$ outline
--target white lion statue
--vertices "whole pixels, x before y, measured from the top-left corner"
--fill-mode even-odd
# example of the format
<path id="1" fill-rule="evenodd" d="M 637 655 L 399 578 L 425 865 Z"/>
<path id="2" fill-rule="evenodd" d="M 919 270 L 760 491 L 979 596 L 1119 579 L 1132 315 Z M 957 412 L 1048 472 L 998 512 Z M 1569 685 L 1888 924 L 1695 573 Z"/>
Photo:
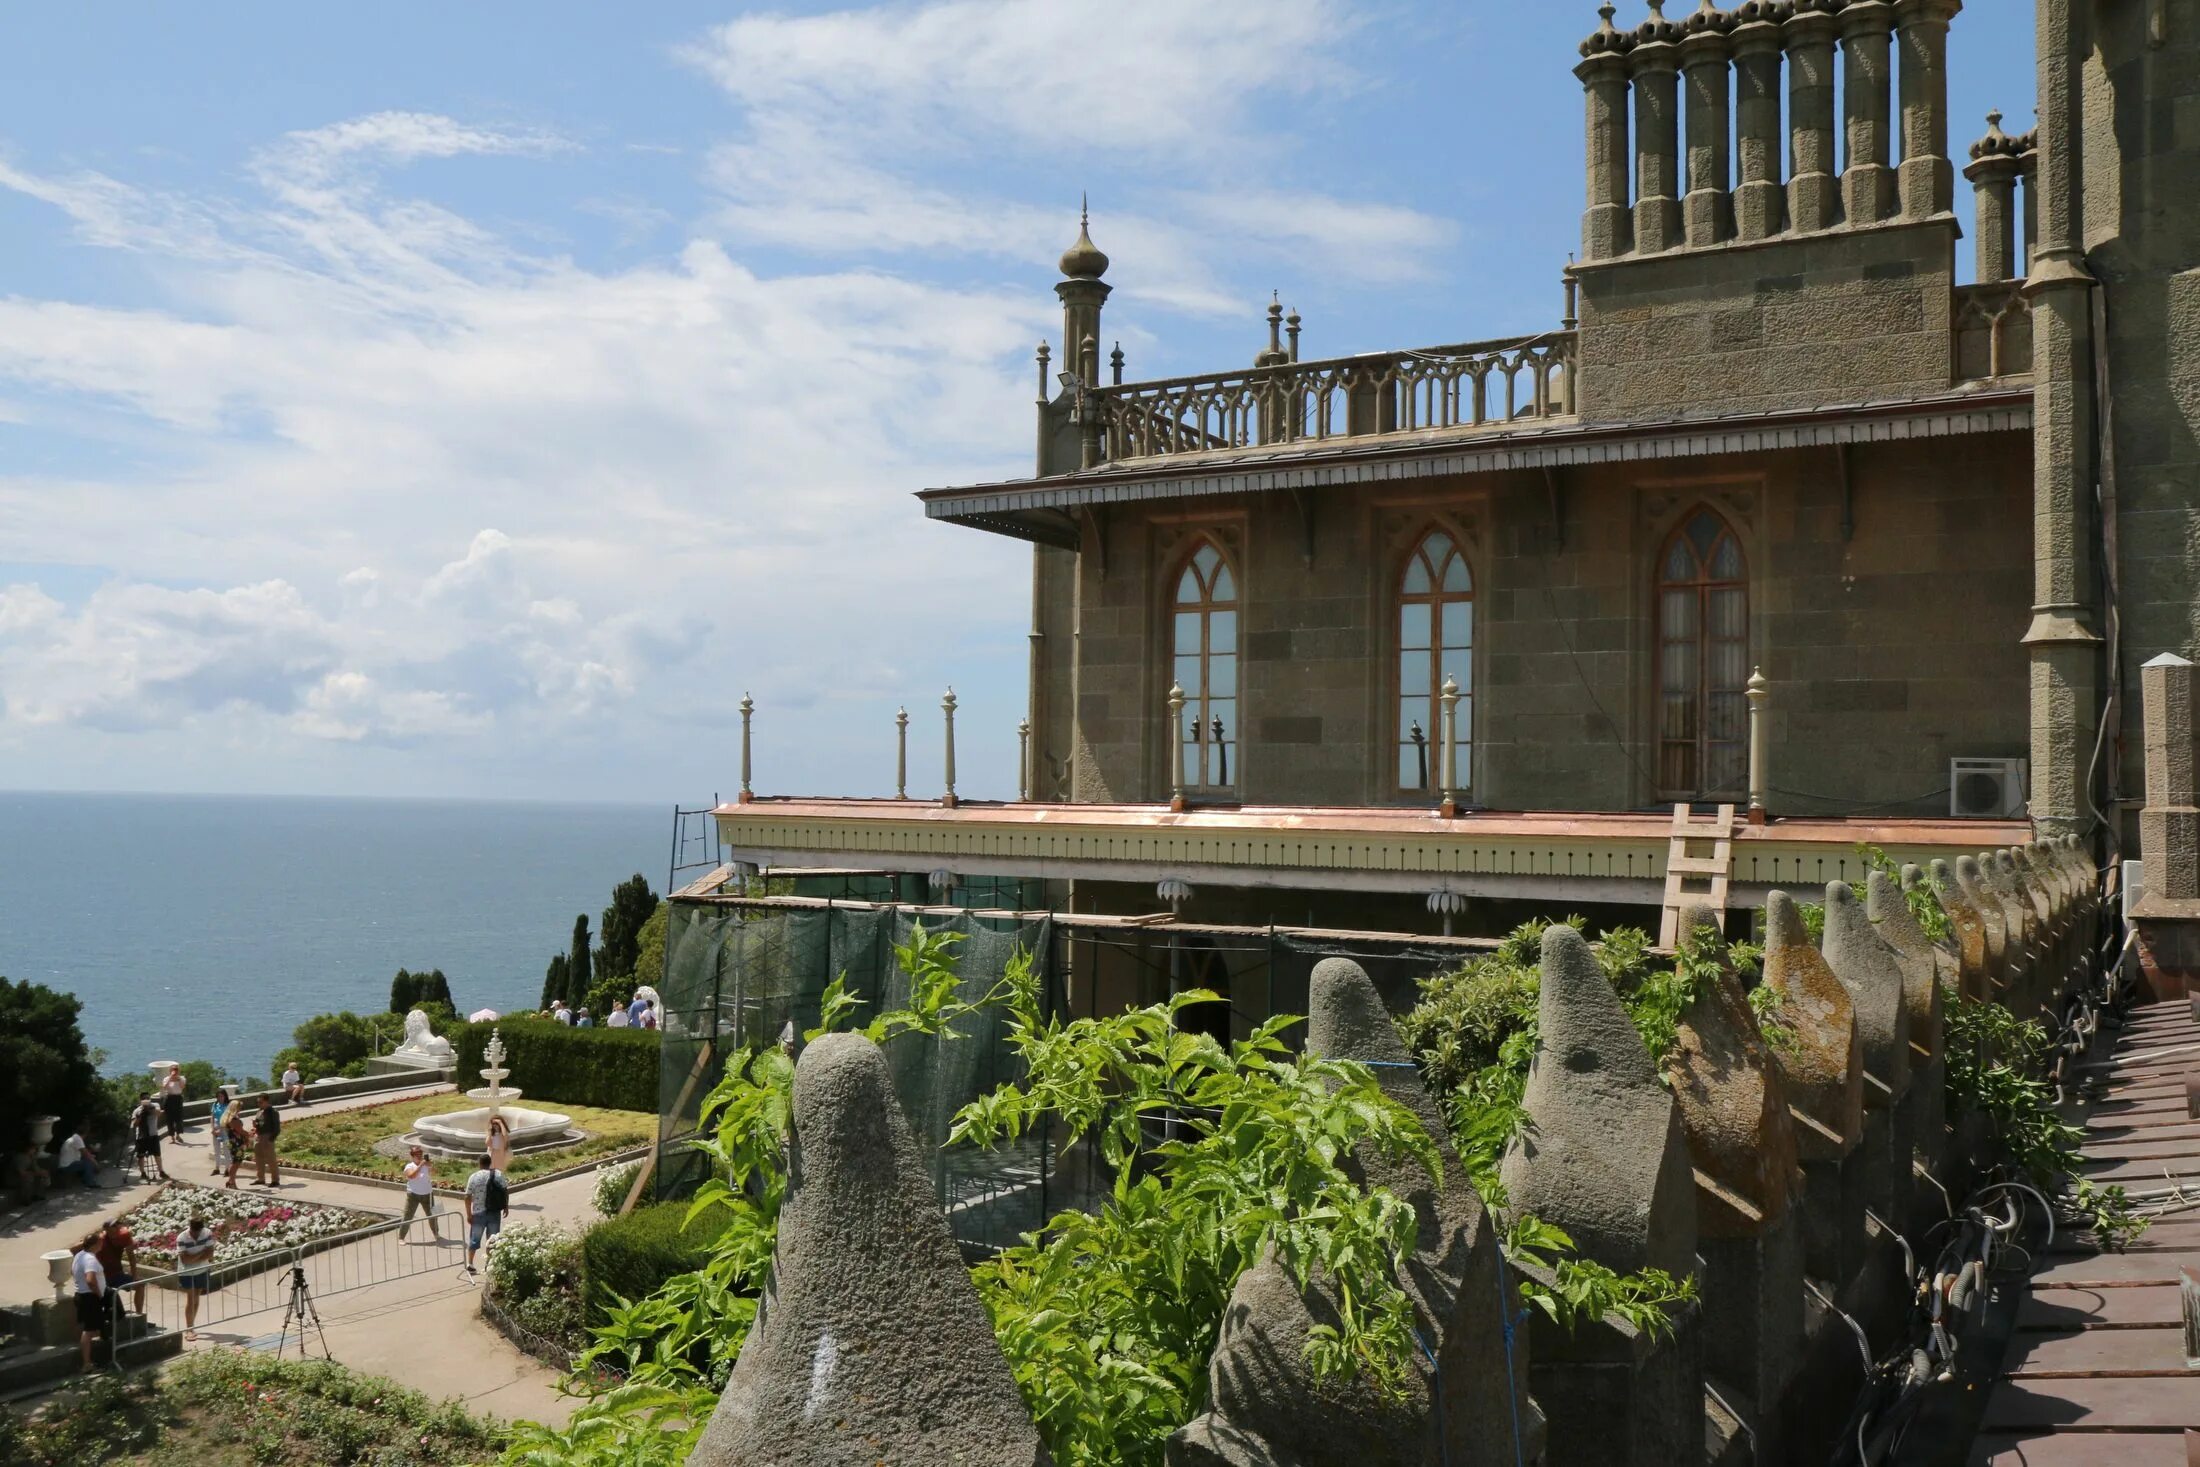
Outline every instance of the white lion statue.
<path id="1" fill-rule="evenodd" d="M 432 1032 L 428 1015 L 423 1010 L 415 1008 L 405 1016 L 405 1040 L 389 1057 L 402 1062 L 427 1067 L 444 1067 L 455 1065 L 456 1055 L 450 1042 Z"/>

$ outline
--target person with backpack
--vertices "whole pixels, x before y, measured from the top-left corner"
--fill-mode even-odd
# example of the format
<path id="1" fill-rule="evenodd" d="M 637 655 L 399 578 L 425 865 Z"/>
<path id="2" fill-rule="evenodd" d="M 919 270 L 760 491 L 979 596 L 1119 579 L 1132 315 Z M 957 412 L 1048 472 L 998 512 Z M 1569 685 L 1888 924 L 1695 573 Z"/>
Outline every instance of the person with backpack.
<path id="1" fill-rule="evenodd" d="M 142 1180 L 152 1181 L 152 1173 L 157 1171 L 161 1180 L 167 1180 L 162 1154 L 162 1136 L 163 1110 L 161 1101 L 151 1094 L 140 1099 L 130 1118 L 134 1138 L 133 1153 Z"/>
<path id="2" fill-rule="evenodd" d="M 282 1123 L 271 1093 L 260 1096 L 260 1108 L 255 1118 L 254 1137 L 255 1184 L 279 1188 L 281 1184 L 277 1144 Z"/>
<path id="3" fill-rule="evenodd" d="M 502 1219 L 509 1207 L 508 1185 L 503 1175 L 492 1167 L 490 1155 L 480 1155 L 478 1169 L 468 1177 L 464 1187 L 463 1203 L 468 1237 L 466 1272 L 470 1275 L 476 1273 L 476 1255 L 487 1239 L 495 1237 L 501 1230 Z"/>

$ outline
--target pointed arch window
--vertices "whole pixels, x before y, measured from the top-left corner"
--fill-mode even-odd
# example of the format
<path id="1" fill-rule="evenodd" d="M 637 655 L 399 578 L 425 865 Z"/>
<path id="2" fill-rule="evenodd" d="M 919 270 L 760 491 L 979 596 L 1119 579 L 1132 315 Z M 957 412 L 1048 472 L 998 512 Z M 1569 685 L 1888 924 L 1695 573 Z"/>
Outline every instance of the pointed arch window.
<path id="1" fill-rule="evenodd" d="M 1185 788 L 1212 792 L 1235 788 L 1238 741 L 1238 646 L 1240 595 L 1233 568 L 1213 541 L 1202 540 L 1185 563 L 1174 592 L 1172 622 L 1173 678 L 1186 696 L 1181 725 L 1172 736 Z"/>
<path id="2" fill-rule="evenodd" d="M 1741 793 L 1747 785 L 1747 726 L 1748 628 L 1746 568 L 1740 543 L 1728 523 L 1712 509 L 1700 508 L 1685 519 L 1662 546 L 1657 567 L 1658 623 L 1657 685 L 1660 795 L 1672 798 L 1700 798 Z"/>
<path id="3" fill-rule="evenodd" d="M 1459 545 L 1449 533 L 1436 529 L 1424 537 L 1406 561 L 1398 593 L 1398 698 L 1395 727 L 1398 787 L 1407 792 L 1438 790 L 1446 781 L 1441 762 L 1442 687 L 1448 676 L 1460 689 L 1456 758 L 1459 789 L 1471 783 L 1473 594 L 1472 575 Z"/>

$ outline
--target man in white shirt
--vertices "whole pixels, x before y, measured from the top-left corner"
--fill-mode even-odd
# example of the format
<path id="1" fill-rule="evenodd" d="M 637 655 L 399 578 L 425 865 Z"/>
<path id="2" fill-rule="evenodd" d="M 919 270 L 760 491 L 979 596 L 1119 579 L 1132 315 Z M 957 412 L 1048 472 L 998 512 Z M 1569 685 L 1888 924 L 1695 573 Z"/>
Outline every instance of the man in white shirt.
<path id="1" fill-rule="evenodd" d="M 281 1078 L 281 1085 L 289 1102 L 294 1105 L 302 1105 L 305 1101 L 305 1089 L 301 1074 L 294 1062 L 286 1067 Z"/>
<path id="2" fill-rule="evenodd" d="M 562 999 L 554 1000 L 551 1017 L 561 1024 L 571 1025 L 572 1021 L 572 1014 Z"/>
<path id="3" fill-rule="evenodd" d="M 75 1308 L 79 1332 L 81 1370 L 88 1373 L 92 1368 L 93 1346 L 110 1326 L 105 1271 L 95 1252 L 101 1235 L 99 1230 L 95 1230 L 80 1241 L 72 1261 L 71 1269 L 75 1292 Z"/>
<path id="4" fill-rule="evenodd" d="M 613 1002 L 606 1019 L 606 1026 L 617 1028 L 629 1027 L 632 1022 L 628 1007 Z"/>
<path id="5" fill-rule="evenodd" d="M 100 1186 L 96 1159 L 79 1132 L 73 1130 L 59 1147 L 56 1159 L 56 1171 L 77 1176 L 86 1187 L 95 1189 Z"/>

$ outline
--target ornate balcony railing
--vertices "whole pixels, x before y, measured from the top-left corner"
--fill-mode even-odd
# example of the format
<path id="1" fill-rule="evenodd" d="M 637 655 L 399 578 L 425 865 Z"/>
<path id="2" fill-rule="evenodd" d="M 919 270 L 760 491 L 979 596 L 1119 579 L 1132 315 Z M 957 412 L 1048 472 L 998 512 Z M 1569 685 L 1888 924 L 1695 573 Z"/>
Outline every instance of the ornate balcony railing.
<path id="1" fill-rule="evenodd" d="M 1573 413 L 1575 333 L 1563 331 L 1489 342 L 1264 366 L 1237 372 L 1095 387 L 1087 407 L 1089 457 L 1116 460 L 1430 429 L 1490 426 Z"/>
<path id="2" fill-rule="evenodd" d="M 1955 381 L 1963 382 L 2030 374 L 2032 367 L 2032 324 L 2029 302 L 2022 292 L 2023 281 L 2012 279 L 1956 287 L 1954 294 L 1955 336 Z"/>

